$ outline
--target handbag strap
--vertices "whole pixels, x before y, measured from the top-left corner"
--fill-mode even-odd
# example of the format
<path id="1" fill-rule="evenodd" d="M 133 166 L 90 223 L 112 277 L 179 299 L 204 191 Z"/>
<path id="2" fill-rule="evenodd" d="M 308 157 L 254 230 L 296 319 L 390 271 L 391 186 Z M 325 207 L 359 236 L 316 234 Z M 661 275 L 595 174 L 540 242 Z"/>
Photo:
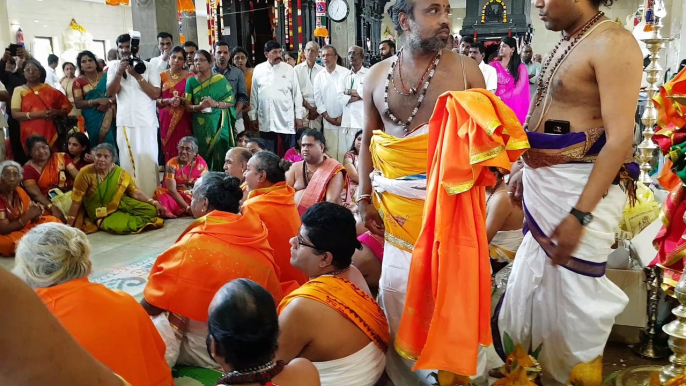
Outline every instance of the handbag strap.
<path id="1" fill-rule="evenodd" d="M 33 92 L 34 95 L 40 100 L 47 110 L 51 110 L 51 109 L 40 96 L 38 92 L 34 91 L 31 87 L 26 84 L 26 87 Z"/>

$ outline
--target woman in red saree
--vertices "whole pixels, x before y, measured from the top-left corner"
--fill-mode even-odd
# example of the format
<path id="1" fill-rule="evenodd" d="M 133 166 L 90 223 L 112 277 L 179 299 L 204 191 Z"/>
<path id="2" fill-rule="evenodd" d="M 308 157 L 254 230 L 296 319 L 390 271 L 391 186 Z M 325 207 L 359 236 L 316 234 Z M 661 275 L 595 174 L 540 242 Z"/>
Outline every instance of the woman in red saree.
<path id="1" fill-rule="evenodd" d="M 162 93 L 161 98 L 157 100 L 160 124 L 160 134 L 166 161 L 170 161 L 179 154 L 177 146 L 181 138 L 192 135 L 191 126 L 192 115 L 185 110 L 185 101 L 186 80 L 192 75 L 184 69 L 186 61 L 186 51 L 181 47 L 177 46 L 172 49 L 170 60 L 170 68 L 160 74 L 162 85 Z"/>
<path id="2" fill-rule="evenodd" d="M 46 214 L 51 214 L 62 221 L 66 222 L 61 206 L 62 194 L 51 197 L 50 190 L 57 189 L 63 193 L 70 192 L 78 171 L 67 153 L 51 152 L 46 139 L 40 136 L 34 135 L 27 139 L 26 143 L 31 159 L 23 166 L 23 185 L 32 200 L 43 205 L 46 210 Z M 69 202 L 65 204 L 67 211 L 71 203 L 69 198 Z"/>
<path id="3" fill-rule="evenodd" d="M 192 198 L 192 189 L 196 181 L 207 172 L 207 165 L 204 159 L 198 155 L 198 146 L 195 138 L 190 135 L 181 139 L 178 145 L 178 156 L 171 159 L 166 163 L 165 178 L 161 187 L 156 190 L 154 197 L 166 210 L 166 217 L 172 218 L 186 214 L 191 215 L 190 206 Z"/>
<path id="4" fill-rule="evenodd" d="M 14 89 L 11 105 L 12 117 L 20 122 L 21 142 L 25 145 L 27 138 L 33 135 L 39 135 L 47 139 L 49 146 L 56 150 L 57 132 L 53 119 L 60 117 L 65 117 L 72 110 L 72 105 L 64 94 L 45 84 L 41 80 L 45 71 L 37 60 L 31 59 L 25 63 L 23 70 L 27 83 Z"/>

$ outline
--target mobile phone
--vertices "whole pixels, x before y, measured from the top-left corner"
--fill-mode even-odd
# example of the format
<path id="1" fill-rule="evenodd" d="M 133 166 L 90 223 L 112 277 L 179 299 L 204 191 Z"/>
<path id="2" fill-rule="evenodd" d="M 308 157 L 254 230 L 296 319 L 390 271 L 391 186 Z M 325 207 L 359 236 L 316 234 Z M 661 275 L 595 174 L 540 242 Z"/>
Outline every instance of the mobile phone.
<path id="1" fill-rule="evenodd" d="M 21 45 L 17 44 L 10 44 L 10 46 L 8 48 L 9 51 L 11 56 L 17 56 L 18 54 L 18 49 L 22 47 Z"/>
<path id="2" fill-rule="evenodd" d="M 571 129 L 571 125 L 569 121 L 553 120 L 546 120 L 544 127 L 544 133 L 549 134 L 559 135 L 566 134 L 570 133 Z"/>

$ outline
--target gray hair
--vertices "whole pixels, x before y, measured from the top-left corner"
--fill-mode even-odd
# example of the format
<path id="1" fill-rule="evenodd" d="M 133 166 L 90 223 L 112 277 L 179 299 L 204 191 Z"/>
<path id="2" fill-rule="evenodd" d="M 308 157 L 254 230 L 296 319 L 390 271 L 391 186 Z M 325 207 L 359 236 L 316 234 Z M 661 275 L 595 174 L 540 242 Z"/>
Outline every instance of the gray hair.
<path id="1" fill-rule="evenodd" d="M 179 147 L 184 143 L 189 143 L 191 146 L 194 152 L 198 153 L 198 147 L 197 140 L 192 136 L 184 136 L 179 142 L 177 146 L 178 147 Z"/>
<path id="2" fill-rule="evenodd" d="M 93 150 L 93 153 L 97 153 L 97 151 L 102 150 L 106 150 L 110 152 L 113 158 L 113 162 L 117 162 L 118 158 L 118 155 L 116 150 L 114 146 L 109 143 L 103 142 L 95 147 Z"/>
<path id="3" fill-rule="evenodd" d="M 4 172 L 5 168 L 9 167 L 13 167 L 17 168 L 18 171 L 21 179 L 23 179 L 23 170 L 22 166 L 18 163 L 14 161 L 10 160 L 7 160 L 0 163 L 0 176 Z"/>
<path id="4" fill-rule="evenodd" d="M 306 44 L 305 49 L 307 49 L 307 46 L 311 46 L 310 45 L 314 46 L 314 50 L 317 51 L 319 51 L 320 46 L 319 45 L 316 41 L 310 41 Z"/>
<path id="5" fill-rule="evenodd" d="M 92 263 L 90 259 L 91 246 L 84 232 L 75 228 L 59 223 L 45 223 L 35 227 L 22 237 L 17 247 L 13 273 L 34 289 L 50 287 L 88 276 L 92 270 Z"/>

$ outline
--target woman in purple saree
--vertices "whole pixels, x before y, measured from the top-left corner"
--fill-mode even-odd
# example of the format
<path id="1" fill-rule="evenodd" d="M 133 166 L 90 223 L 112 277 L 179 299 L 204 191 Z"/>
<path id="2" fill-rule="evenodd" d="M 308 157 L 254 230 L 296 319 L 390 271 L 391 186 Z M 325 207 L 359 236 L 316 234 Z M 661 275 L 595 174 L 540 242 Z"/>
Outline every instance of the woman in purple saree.
<path id="1" fill-rule="evenodd" d="M 498 84 L 496 95 L 502 99 L 505 104 L 513 110 L 522 124 L 525 123 L 530 104 L 529 81 L 528 71 L 525 64 L 523 64 L 517 51 L 517 43 L 515 39 L 510 37 L 502 37 L 501 42 L 499 55 L 500 61 L 491 61 L 490 65 L 496 69 Z"/>

